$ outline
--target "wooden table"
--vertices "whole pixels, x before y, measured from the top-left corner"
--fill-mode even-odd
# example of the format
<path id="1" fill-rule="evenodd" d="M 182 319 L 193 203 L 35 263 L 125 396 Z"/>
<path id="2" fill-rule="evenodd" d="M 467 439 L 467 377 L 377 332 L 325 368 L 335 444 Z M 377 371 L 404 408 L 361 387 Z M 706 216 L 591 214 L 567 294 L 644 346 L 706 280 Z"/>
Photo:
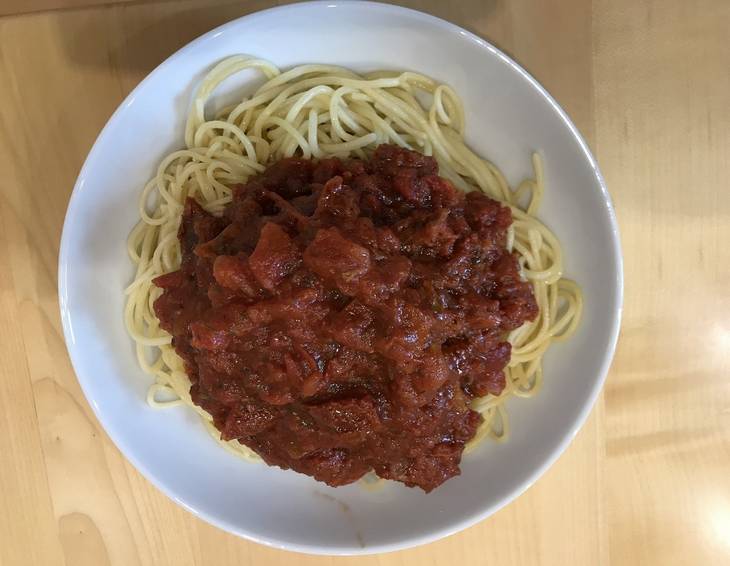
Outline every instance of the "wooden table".
<path id="1" fill-rule="evenodd" d="M 96 421 L 79 389 L 63 344 L 56 294 L 56 263 L 63 216 L 76 175 L 96 135 L 117 105 L 141 78 L 178 47 L 222 22 L 274 4 L 266 0 L 192 0 L 106 4 L 106 0 L 4 0 L 0 6 L 0 425 L 0 565 L 230 565 L 339 564 L 394 566 L 458 564 L 481 565 L 661 565 L 730 564 L 730 103 L 730 3 L 726 0 L 412 0 L 403 3 L 433 13 L 485 36 L 517 58 L 553 93 L 588 139 L 598 157 L 619 213 L 626 269 L 626 303 L 621 341 L 604 393 L 580 434 L 554 467 L 524 495 L 490 519 L 445 540 L 414 550 L 362 558 L 322 558 L 286 553 L 243 541 L 201 522 L 159 493 L 120 456 Z"/>

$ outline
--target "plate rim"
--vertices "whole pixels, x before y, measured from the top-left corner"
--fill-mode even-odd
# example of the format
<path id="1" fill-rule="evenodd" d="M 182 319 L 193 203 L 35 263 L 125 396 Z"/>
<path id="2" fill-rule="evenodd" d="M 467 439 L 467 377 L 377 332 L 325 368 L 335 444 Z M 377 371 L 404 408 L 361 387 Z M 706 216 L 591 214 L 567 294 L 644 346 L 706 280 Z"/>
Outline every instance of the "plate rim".
<path id="1" fill-rule="evenodd" d="M 87 402 L 105 433 L 123 455 L 143 477 L 170 499 L 200 519 L 239 537 L 273 548 L 316 555 L 363 555 L 389 552 L 418 546 L 444 538 L 470 527 L 492 515 L 524 493 L 557 461 L 582 427 L 593 408 L 604 385 L 614 356 L 620 331 L 624 297 L 624 273 L 621 243 L 615 208 L 599 166 L 587 143 L 568 115 L 547 90 L 529 73 L 511 57 L 487 40 L 449 21 L 415 9 L 367 0 L 313 0 L 259 10 L 230 20 L 195 38 L 166 58 L 143 78 L 118 106 L 99 133 L 89 151 L 80 170 L 67 205 L 60 243 L 58 265 L 58 299 L 65 344 L 76 378 Z M 551 451 L 549 456 L 529 473 L 522 483 L 501 499 L 442 528 L 392 543 L 366 547 L 346 546 L 334 548 L 313 544 L 290 543 L 274 537 L 264 537 L 250 533 L 237 525 L 189 505 L 154 474 L 108 421 L 92 398 L 87 379 L 77 371 L 77 348 L 72 332 L 71 313 L 68 307 L 68 289 L 69 223 L 84 193 L 87 170 L 95 159 L 98 148 L 107 131 L 118 121 L 123 110 L 133 102 L 138 92 L 158 71 L 200 44 L 215 37 L 238 22 L 276 15 L 282 16 L 292 12 L 319 9 L 323 6 L 347 10 L 352 7 L 363 6 L 386 13 L 404 14 L 441 28 L 447 32 L 460 34 L 498 57 L 525 80 L 545 100 L 567 128 L 590 165 L 599 189 L 602 203 L 610 226 L 613 265 L 616 275 L 612 288 L 613 318 L 599 371 L 588 396 L 569 429 L 563 431 L 561 440 Z"/>

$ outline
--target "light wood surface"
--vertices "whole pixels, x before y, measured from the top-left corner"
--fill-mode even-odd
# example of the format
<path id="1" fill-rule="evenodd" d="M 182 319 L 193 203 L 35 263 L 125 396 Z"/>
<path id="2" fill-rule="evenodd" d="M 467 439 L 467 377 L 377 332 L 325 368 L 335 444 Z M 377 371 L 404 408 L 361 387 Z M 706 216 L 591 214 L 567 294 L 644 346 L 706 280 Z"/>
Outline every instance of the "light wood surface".
<path id="1" fill-rule="evenodd" d="M 235 538 L 196 519 L 159 493 L 122 458 L 96 421 L 79 389 L 63 344 L 56 293 L 56 262 L 64 212 L 76 175 L 97 133 L 122 99 L 141 78 L 177 48 L 223 21 L 273 4 L 266 0 L 102 3 L 98 0 L 41 0 L 30 2 L 3 1 L 0 14 L 88 6 L 0 17 L 0 457 L 0 565 L 318 565 L 404 566 L 454 564 L 485 565 L 730 565 L 730 61 L 730 3 L 726 0 L 469 0 L 463 1 L 413 0 L 404 4 L 441 16 L 485 36 L 517 58 L 543 83 L 566 109 L 595 150 L 616 205 L 621 228 L 626 270 L 626 298 L 621 341 L 603 396 L 570 448 L 541 480 L 516 502 L 467 531 L 421 548 L 386 555 L 356 558 L 321 558 L 276 551 Z"/>
<path id="2" fill-rule="evenodd" d="M 66 10 L 86 7 L 106 5 L 113 3 L 136 2 L 143 2 L 148 0 L 115 0 L 112 3 L 107 0 L 3 0 L 0 4 L 0 16 L 24 14 L 50 10 Z"/>

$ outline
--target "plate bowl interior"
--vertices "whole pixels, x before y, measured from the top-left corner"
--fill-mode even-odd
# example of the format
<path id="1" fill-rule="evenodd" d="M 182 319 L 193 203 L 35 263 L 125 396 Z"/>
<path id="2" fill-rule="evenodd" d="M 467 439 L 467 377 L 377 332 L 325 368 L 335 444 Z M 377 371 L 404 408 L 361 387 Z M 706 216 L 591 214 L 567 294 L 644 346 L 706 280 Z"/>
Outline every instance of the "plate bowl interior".
<path id="1" fill-rule="evenodd" d="M 491 45 L 452 25 L 417 12 L 380 4 L 330 2 L 287 6 L 233 21 L 193 42 L 161 65 L 125 100 L 100 135 L 81 172 L 66 216 L 59 269 L 59 292 L 66 340 L 78 378 L 97 416 L 118 447 L 146 477 L 177 502 L 218 527 L 265 544 L 311 553 L 346 554 L 381 552 L 423 543 L 465 528 L 509 502 L 538 478 L 578 431 L 601 386 L 615 345 L 621 302 L 621 262 L 614 216 L 600 174 L 582 139 L 553 100 L 527 74 Z M 149 408 L 144 400 L 150 379 L 136 365 L 132 343 L 123 327 L 123 290 L 133 274 L 124 243 L 137 218 L 138 195 L 164 155 L 181 146 L 185 118 L 194 88 L 214 63 L 237 52 L 266 58 L 281 67 L 313 62 L 342 65 L 357 70 L 391 69 L 414 70 L 450 84 L 464 98 L 468 141 L 477 152 L 494 161 L 514 183 L 531 173 L 530 154 L 537 149 L 544 157 L 547 191 L 541 216 L 562 241 L 567 260 L 566 273 L 581 284 L 587 305 L 579 332 L 567 343 L 554 346 L 545 358 L 545 387 L 535 399 L 509 402 L 512 433 L 509 443 L 485 444 L 462 461 L 462 474 L 428 495 L 391 482 L 375 492 L 356 485 L 333 489 L 304 476 L 238 460 L 213 442 L 195 415 L 185 407 L 159 411 Z M 219 105 L 262 79 L 245 73 L 224 83 L 213 104 Z"/>

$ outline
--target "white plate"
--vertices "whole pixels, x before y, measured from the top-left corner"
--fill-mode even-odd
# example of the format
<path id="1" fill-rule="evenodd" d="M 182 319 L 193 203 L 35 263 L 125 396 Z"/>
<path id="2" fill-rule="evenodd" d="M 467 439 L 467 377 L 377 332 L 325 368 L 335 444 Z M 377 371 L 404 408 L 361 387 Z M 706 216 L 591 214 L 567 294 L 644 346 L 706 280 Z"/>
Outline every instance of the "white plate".
<path id="1" fill-rule="evenodd" d="M 602 386 L 617 340 L 622 296 L 622 266 L 614 212 L 596 164 L 581 136 L 555 101 L 523 69 L 489 43 L 449 23 L 415 11 L 373 3 L 328 2 L 285 6 L 237 19 L 197 39 L 161 64 L 123 102 L 97 139 L 80 174 L 69 205 L 62 238 L 59 271 L 60 304 L 67 345 L 79 381 L 100 422 L 125 456 L 164 493 L 203 519 L 226 530 L 264 544 L 310 553 L 351 554 L 382 552 L 422 544 L 465 528 L 495 512 L 530 486 L 562 452 L 586 418 Z M 467 137 L 473 149 L 497 163 L 513 183 L 531 172 L 530 153 L 537 148 L 544 156 L 548 190 L 541 216 L 561 239 L 567 259 L 567 274 L 578 281 L 584 290 L 586 305 L 583 322 L 575 338 L 550 350 L 545 366 L 545 386 L 536 399 L 508 403 L 513 429 L 509 443 L 485 445 L 462 461 L 462 474 L 429 494 L 391 482 L 380 491 L 368 491 L 357 485 L 333 489 L 300 474 L 243 462 L 218 447 L 189 409 L 152 410 L 144 401 L 150 378 L 138 368 L 123 322 L 123 290 L 133 274 L 124 243 L 137 218 L 137 196 L 164 154 L 183 146 L 183 124 L 193 89 L 213 63 L 238 52 L 266 58 L 283 67 L 311 62 L 333 63 L 359 70 L 390 68 L 415 70 L 452 85 L 463 97 L 467 116 Z"/>

